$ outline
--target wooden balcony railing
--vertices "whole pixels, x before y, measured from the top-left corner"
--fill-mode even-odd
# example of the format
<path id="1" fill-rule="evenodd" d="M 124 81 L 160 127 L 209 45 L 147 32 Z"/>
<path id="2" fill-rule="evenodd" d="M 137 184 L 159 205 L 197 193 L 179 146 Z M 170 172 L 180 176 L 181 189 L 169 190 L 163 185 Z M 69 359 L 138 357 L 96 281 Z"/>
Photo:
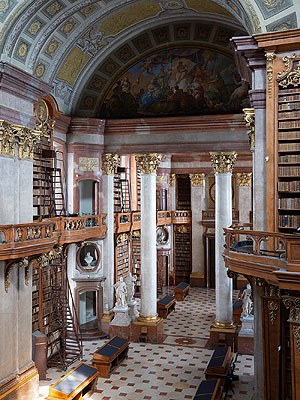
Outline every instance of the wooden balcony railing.
<path id="1" fill-rule="evenodd" d="M 224 228 L 226 243 L 224 253 L 224 257 L 227 268 L 235 272 L 264 279 L 281 285 L 282 287 L 291 288 L 296 282 L 300 283 L 300 247 L 300 235 L 294 234 L 287 234 L 276 232 L 252 231 L 247 227 L 241 226 L 237 228 Z"/>
<path id="2" fill-rule="evenodd" d="M 80 217 L 60 217 L 32 223 L 11 225 L 4 225 L 0 226 L 0 260 L 12 260 L 38 254 L 45 253 L 51 250 L 53 246 L 95 238 L 101 239 L 105 237 L 106 231 L 105 219 L 106 215 L 95 215 Z"/>
<path id="3" fill-rule="evenodd" d="M 130 231 L 132 223 L 132 217 L 131 213 L 116 213 L 115 216 L 115 225 L 114 229 L 115 233 L 119 233 L 126 232 Z"/>
<path id="4" fill-rule="evenodd" d="M 188 224 L 192 222 L 192 211 L 188 210 L 179 210 L 177 211 L 171 211 L 171 219 L 172 223 L 177 224 Z"/>
<path id="5" fill-rule="evenodd" d="M 157 211 L 157 225 L 166 225 L 171 224 L 171 211 Z"/>
<path id="6" fill-rule="evenodd" d="M 202 221 L 208 221 L 215 220 L 215 210 L 203 210 L 202 213 Z M 232 213 L 232 220 L 234 221 L 238 221 L 239 219 L 239 211 L 233 210 Z"/>

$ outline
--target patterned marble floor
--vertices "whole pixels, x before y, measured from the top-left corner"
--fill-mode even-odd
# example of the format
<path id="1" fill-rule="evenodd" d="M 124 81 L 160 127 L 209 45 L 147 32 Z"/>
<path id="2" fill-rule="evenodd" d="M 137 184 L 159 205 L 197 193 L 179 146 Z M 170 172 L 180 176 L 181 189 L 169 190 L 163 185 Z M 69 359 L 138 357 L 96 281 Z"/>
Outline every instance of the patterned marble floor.
<path id="1" fill-rule="evenodd" d="M 197 388 L 204 376 L 204 371 L 210 358 L 212 351 L 205 348 L 209 334 L 209 328 L 214 318 L 215 308 L 215 293 L 214 289 L 191 288 L 190 293 L 183 302 L 176 302 L 176 309 L 164 322 L 164 332 L 166 337 L 162 344 L 131 343 L 129 348 L 128 357 L 111 375 L 109 379 L 99 378 L 96 391 L 90 399 L 97 400 L 109 400 L 126 399 L 130 400 L 151 399 L 180 400 L 193 398 Z M 227 399 L 242 400 L 250 400 L 253 392 L 253 356 L 239 355 L 236 363 L 235 374 L 239 376 L 239 381 L 234 382 L 234 393 L 228 392 Z M 47 380 L 40 381 L 40 398 L 44 399 L 48 395 L 49 387 L 67 373 L 53 368 L 47 370 Z M 80 362 L 90 362 L 94 351 L 107 341 L 100 340 L 96 342 L 84 342 L 84 357 Z M 166 293 L 171 294 L 173 289 L 167 288 Z M 70 368 L 74 368 L 79 362 Z"/>

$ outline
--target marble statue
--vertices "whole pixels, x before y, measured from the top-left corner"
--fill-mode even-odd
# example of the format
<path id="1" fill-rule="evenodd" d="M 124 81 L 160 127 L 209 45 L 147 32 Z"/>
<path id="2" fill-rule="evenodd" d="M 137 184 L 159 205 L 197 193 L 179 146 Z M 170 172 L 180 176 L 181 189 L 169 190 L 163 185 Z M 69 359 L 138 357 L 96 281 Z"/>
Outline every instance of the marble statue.
<path id="1" fill-rule="evenodd" d="M 115 292 L 116 298 L 116 306 L 127 306 L 126 298 L 127 292 L 127 288 L 125 282 L 123 281 L 123 277 L 120 277 L 119 281 L 117 281 L 114 285 L 114 286 L 116 293 Z"/>
<path id="2" fill-rule="evenodd" d="M 251 285 L 249 284 L 247 284 L 247 286 L 243 293 L 242 297 L 243 305 L 242 317 L 247 317 L 251 315 L 252 315 L 253 307 L 253 302 L 251 298 Z"/>
<path id="3" fill-rule="evenodd" d="M 128 274 L 126 278 L 125 277 L 125 281 L 127 289 L 127 296 L 126 296 L 128 304 L 133 302 L 133 300 L 135 292 L 135 288 L 136 276 L 132 276 L 131 272 L 128 272 Z"/>
<path id="4" fill-rule="evenodd" d="M 90 266 L 91 268 L 91 264 L 94 259 L 91 255 L 90 252 L 87 252 L 86 256 L 85 256 L 84 260 L 89 268 Z"/>

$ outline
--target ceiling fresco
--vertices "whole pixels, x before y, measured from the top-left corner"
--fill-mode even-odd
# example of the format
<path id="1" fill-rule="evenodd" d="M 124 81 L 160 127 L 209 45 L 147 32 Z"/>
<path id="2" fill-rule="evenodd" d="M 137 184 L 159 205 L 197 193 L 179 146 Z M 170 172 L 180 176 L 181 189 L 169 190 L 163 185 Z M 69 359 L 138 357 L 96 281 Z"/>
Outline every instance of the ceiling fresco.
<path id="1" fill-rule="evenodd" d="M 247 81 L 242 81 L 236 69 L 233 58 L 217 52 L 203 48 L 182 47 L 162 51 L 145 58 L 133 66 L 119 77 L 118 81 L 113 84 L 102 104 L 98 116 L 103 119 L 116 118 L 127 118 L 161 116 L 232 113 L 241 112 L 243 107 L 249 107 L 248 91 L 249 87 Z"/>
<path id="2" fill-rule="evenodd" d="M 214 36 L 221 27 L 230 31 L 234 34 L 250 34 L 274 30 L 297 28 L 300 11 L 297 0 L 140 0 L 4 0 L 0 2 L 0 43 L 1 61 L 7 61 L 20 68 L 53 85 L 53 92 L 63 112 L 70 114 L 79 112 L 94 116 L 98 111 L 99 100 L 96 94 L 103 90 L 107 92 L 110 82 L 140 59 L 145 58 L 147 52 L 152 53 L 155 46 L 159 52 L 162 44 L 195 41 L 228 48 L 228 44 L 217 44 Z M 210 36 L 199 33 L 197 38 L 196 28 L 200 32 L 201 28 L 196 27 L 197 23 L 203 25 L 205 31 L 206 25 L 211 25 Z M 166 28 L 165 36 L 160 28 L 163 24 Z M 176 25 L 185 25 L 185 29 L 175 28 Z"/>

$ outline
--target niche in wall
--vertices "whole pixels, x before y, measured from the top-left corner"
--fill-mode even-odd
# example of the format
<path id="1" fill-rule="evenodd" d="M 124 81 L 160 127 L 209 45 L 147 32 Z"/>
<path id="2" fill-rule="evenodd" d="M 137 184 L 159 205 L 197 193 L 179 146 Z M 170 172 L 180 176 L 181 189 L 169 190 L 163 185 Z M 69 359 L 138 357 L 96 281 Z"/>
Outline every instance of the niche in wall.
<path id="1" fill-rule="evenodd" d="M 79 182 L 79 212 L 81 216 L 88 215 L 98 214 L 99 210 L 98 209 L 98 182 L 94 180 L 88 179 Z"/>

